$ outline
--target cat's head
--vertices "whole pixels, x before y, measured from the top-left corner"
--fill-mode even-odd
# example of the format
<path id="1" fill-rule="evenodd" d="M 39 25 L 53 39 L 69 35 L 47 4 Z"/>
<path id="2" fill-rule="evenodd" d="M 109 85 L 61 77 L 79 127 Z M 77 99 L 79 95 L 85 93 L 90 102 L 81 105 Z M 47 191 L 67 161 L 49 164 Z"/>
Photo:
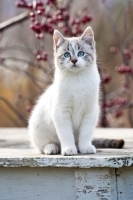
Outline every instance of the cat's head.
<path id="1" fill-rule="evenodd" d="M 54 31 L 53 39 L 54 41 L 54 51 L 55 63 L 57 63 L 58 67 L 63 70 L 67 70 L 71 71 L 76 72 L 83 70 L 92 66 L 95 61 L 96 63 L 96 55 L 95 46 L 94 35 L 92 30 L 91 27 L 87 27 L 81 36 L 82 37 L 76 37 L 66 38 L 57 30 Z"/>

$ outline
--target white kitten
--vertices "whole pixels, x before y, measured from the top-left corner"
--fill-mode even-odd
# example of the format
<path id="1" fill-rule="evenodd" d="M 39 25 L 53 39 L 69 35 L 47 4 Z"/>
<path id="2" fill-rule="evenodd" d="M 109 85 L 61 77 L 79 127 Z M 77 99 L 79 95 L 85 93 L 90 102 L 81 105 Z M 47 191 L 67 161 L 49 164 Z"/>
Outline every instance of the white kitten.
<path id="1" fill-rule="evenodd" d="M 94 35 L 91 27 L 87 27 L 81 37 L 64 38 L 60 32 L 56 30 L 54 32 L 54 57 L 55 69 L 54 82 L 39 99 L 32 113 L 31 117 L 29 121 L 29 131 L 32 137 L 32 140 L 36 147 L 42 152 L 46 154 L 57 154 L 61 151 L 62 155 L 75 155 L 78 151 L 83 154 L 90 153 L 96 153 L 96 149 L 92 144 L 92 137 L 98 120 L 99 112 L 99 90 L 100 78 L 96 62 L 96 52 L 95 48 Z"/>

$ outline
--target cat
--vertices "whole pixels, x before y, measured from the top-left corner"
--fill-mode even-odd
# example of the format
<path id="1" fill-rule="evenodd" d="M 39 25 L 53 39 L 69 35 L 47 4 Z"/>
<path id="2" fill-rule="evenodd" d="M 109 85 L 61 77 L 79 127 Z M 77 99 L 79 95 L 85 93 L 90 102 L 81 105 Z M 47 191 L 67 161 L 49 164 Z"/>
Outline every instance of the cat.
<path id="1" fill-rule="evenodd" d="M 62 155 L 75 155 L 79 152 L 82 154 L 91 154 L 96 153 L 96 147 L 108 147 L 121 148 L 125 142 L 122 140 L 108 140 L 102 139 L 92 140 L 93 134 L 99 118 L 100 109 L 99 108 L 99 99 L 100 77 L 97 66 L 96 61 L 96 53 L 94 35 L 92 28 L 88 26 L 80 37 L 76 37 L 66 38 L 57 30 L 55 30 L 53 35 L 54 47 L 54 57 L 55 71 L 53 84 L 42 94 L 32 112 L 29 122 L 29 131 L 33 142 L 35 146 L 39 149 L 41 153 L 48 154 L 57 154 L 61 152 Z"/>

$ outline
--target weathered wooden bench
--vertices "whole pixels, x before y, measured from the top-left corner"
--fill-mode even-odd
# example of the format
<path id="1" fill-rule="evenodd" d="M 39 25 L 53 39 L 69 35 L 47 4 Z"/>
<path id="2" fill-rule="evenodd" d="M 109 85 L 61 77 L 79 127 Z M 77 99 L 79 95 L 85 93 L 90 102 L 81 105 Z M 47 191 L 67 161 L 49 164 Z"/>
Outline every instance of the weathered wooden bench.
<path id="1" fill-rule="evenodd" d="M 30 147 L 28 133 L 26 129 L 22 128 L 10 129 L 0 129 L 0 200 L 72 200 L 133 200 L 133 129 L 97 129 L 95 134 L 97 137 L 116 138 L 122 138 L 126 141 L 124 149 L 98 149 L 96 155 L 86 155 L 68 156 L 64 157 L 60 155 L 54 155 L 48 156 L 40 154 L 34 149 Z"/>

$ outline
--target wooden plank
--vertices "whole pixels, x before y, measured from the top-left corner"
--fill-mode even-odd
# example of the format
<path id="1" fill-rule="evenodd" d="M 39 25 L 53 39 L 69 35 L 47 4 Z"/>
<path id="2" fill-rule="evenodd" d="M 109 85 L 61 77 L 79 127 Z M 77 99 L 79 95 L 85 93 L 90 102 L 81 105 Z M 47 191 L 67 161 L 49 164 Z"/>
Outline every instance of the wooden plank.
<path id="1" fill-rule="evenodd" d="M 104 200 L 117 200 L 116 180 L 115 173 L 115 169 L 103 168 L 98 168 L 100 169 L 94 168 L 90 168 L 92 169 L 78 169 L 75 171 L 76 183 L 75 182 L 76 188 L 76 199 L 81 200 L 97 200 L 95 199 Z"/>
<path id="2" fill-rule="evenodd" d="M 8 146 L 8 148 L 14 148 L 16 147 L 21 149 L 22 148 L 30 148 L 29 136 L 27 128 L 0 128 L 0 148 L 3 148 Z M 131 148 L 133 151 L 133 133 L 132 129 L 128 128 L 122 128 L 117 129 L 111 128 L 97 128 L 95 131 L 94 137 L 99 138 L 110 138 L 110 139 L 114 138 L 119 139 L 123 139 L 126 141 L 125 148 Z M 23 145 L 20 144 L 21 142 Z M 18 144 L 19 143 L 19 146 Z"/>
<path id="3" fill-rule="evenodd" d="M 39 167 L 55 166 L 56 167 L 77 167 L 81 168 L 100 167 L 108 167 L 117 168 L 127 166 L 133 166 L 133 138 L 132 129 L 96 129 L 96 137 L 113 138 L 122 138 L 126 140 L 125 148 L 121 149 L 98 149 L 96 154 L 88 155 L 83 155 L 79 154 L 75 156 L 69 156 L 53 155 L 47 156 L 43 154 L 40 154 L 37 150 L 30 147 L 29 135 L 27 129 L 23 128 L 11 129 L 0 129 L 0 166 L 6 166 L 10 167 L 14 166 L 18 167 L 22 166 Z"/>
<path id="4" fill-rule="evenodd" d="M 117 186 L 118 196 L 118 200 L 133 200 L 133 167 L 128 168 L 124 167 L 125 168 L 116 169 Z"/>
<path id="5" fill-rule="evenodd" d="M 74 200 L 75 198 L 75 186 L 74 173 L 74 169 L 68 169 L 66 170 L 62 168 L 30 168 L 26 167 L 24 168 L 0 168 L 0 200 L 54 200 Z"/>

